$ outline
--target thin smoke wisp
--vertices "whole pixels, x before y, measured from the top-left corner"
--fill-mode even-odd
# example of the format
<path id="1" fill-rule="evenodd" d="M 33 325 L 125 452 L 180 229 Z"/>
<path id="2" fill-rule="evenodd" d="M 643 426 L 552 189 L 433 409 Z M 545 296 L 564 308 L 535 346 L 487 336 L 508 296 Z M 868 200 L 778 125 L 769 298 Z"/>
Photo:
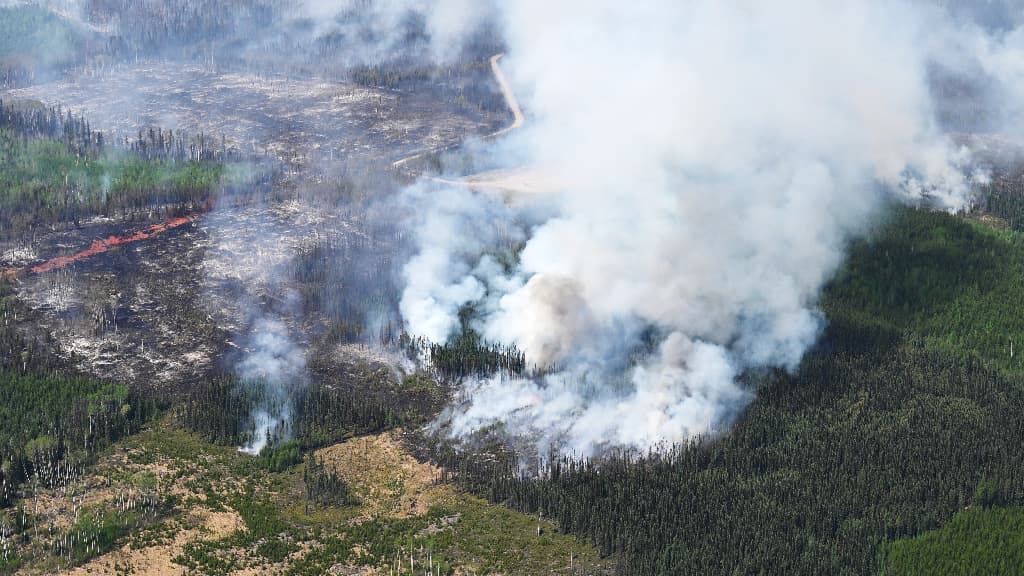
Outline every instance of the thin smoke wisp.
<path id="1" fill-rule="evenodd" d="M 255 407 L 250 416 L 253 435 L 249 443 L 239 450 L 256 456 L 275 437 L 289 437 L 289 425 L 292 411 L 290 404 L 294 396 L 292 392 L 305 382 L 305 352 L 290 338 L 287 326 L 279 319 L 264 316 L 254 323 L 250 340 L 251 349 L 236 367 L 236 372 L 244 386 L 255 387 Z"/>

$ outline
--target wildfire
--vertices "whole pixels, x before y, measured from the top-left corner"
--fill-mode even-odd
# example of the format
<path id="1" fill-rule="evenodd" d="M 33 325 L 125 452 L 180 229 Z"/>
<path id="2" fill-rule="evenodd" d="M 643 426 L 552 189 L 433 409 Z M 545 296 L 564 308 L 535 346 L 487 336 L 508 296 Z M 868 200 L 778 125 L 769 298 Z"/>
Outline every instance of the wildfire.
<path id="1" fill-rule="evenodd" d="M 22 269 L 11 268 L 0 271 L 0 276 L 12 279 L 25 272 L 36 274 L 48 272 L 108 251 L 114 247 L 152 238 L 168 230 L 193 222 L 201 217 L 201 213 L 196 213 L 185 216 L 172 218 L 160 223 L 155 224 L 126 236 L 118 236 L 112 235 L 104 239 L 95 239 L 88 248 L 70 255 L 56 257 L 34 266 Z"/>

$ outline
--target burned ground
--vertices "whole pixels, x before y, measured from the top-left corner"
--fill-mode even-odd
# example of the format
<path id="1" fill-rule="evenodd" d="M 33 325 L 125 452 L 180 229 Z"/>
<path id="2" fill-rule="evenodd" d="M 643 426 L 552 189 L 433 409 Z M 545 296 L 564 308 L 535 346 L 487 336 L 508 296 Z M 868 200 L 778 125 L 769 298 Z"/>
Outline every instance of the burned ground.
<path id="1" fill-rule="evenodd" d="M 27 333 L 43 330 L 55 344 L 57 353 L 85 372 L 102 378 L 135 383 L 146 387 L 163 388 L 196 378 L 207 370 L 221 346 L 215 325 L 202 313 L 196 298 L 200 293 L 204 232 L 193 224 L 163 234 L 158 241 L 145 241 L 121 247 L 57 270 L 36 274 L 24 274 L 13 283 L 15 294 L 30 310 L 31 326 Z M 37 255 L 51 255 L 78 250 L 122 226 L 96 223 L 42 239 L 32 251 Z"/>
<path id="2" fill-rule="evenodd" d="M 422 80 L 435 93 L 425 94 L 414 86 L 404 90 L 378 88 L 350 81 L 337 81 L 266 74 L 224 71 L 170 61 L 146 61 L 135 64 L 124 64 L 97 74 L 9 90 L 8 97 L 63 104 L 91 118 L 94 126 L 115 136 L 135 138 L 137 131 L 155 126 L 225 137 L 230 145 L 246 153 L 269 154 L 289 162 L 303 162 L 311 159 L 346 160 L 354 164 L 373 159 L 396 160 L 421 151 L 455 145 L 468 137 L 490 133 L 505 122 L 505 111 L 490 111 L 461 97 L 460 93 L 443 90 L 445 77 Z M 474 73 L 475 80 L 488 81 L 488 74 Z"/>
<path id="3" fill-rule="evenodd" d="M 284 320 L 301 345 L 309 348 L 318 337 L 338 341 L 339 335 L 329 333 L 342 319 L 337 315 L 359 313 L 348 308 L 331 313 L 325 284 L 344 272 L 303 277 L 295 270 L 305 256 L 315 252 L 324 257 L 345 258 L 346 251 L 326 247 L 343 247 L 364 237 L 349 212 L 318 210 L 295 200 L 220 208 L 198 216 L 195 221 L 147 240 L 119 246 L 60 268 L 39 273 L 25 271 L 12 280 L 12 289 L 23 307 L 22 330 L 26 337 L 43 337 L 55 344 L 56 351 L 79 369 L 96 377 L 134 383 L 142 387 L 165 390 L 191 383 L 218 367 L 223 353 L 244 354 L 245 339 L 255 319 L 267 312 Z M 12 269 L 29 270 L 32 265 L 82 250 L 92 242 L 133 229 L 130 224 L 100 220 L 39 237 L 32 243 L 10 242 L 3 265 Z M 332 269 L 347 269 L 350 262 L 316 262 Z M 350 362 L 359 356 L 338 353 L 339 361 Z M 359 316 L 347 318 L 349 325 L 363 321 Z"/>
<path id="4" fill-rule="evenodd" d="M 338 273 L 295 278 L 295 261 L 316 250 L 323 258 L 351 256 L 352 250 L 337 250 L 367 235 L 351 206 L 340 206 L 367 186 L 388 189 L 390 163 L 420 152 L 449 148 L 469 137 L 490 133 L 505 122 L 507 111 L 489 111 L 486 100 L 473 104 L 464 98 L 466 80 L 491 81 L 486 63 L 465 65 L 459 74 L 430 72 L 397 83 L 394 89 L 374 88 L 366 70 L 357 82 L 214 70 L 193 64 L 153 60 L 117 66 L 5 92 L 5 98 L 30 99 L 64 105 L 89 116 L 94 128 L 106 131 L 109 140 L 131 139 L 154 126 L 223 138 L 223 146 L 242 154 L 269 155 L 291 167 L 280 172 L 275 191 L 243 203 L 225 203 L 188 226 L 155 239 L 126 246 L 52 272 L 18 277 L 16 295 L 31 311 L 32 331 L 41 331 L 60 344 L 60 353 L 88 373 L 159 389 L 194 380 L 216 368 L 223 353 L 243 351 L 242 337 L 262 309 L 287 319 L 292 332 L 307 345 L 311 336 L 337 330 L 339 310 L 325 301 L 326 283 L 340 281 Z M 95 239 L 132 229 L 133 224 L 98 218 L 84 224 L 9 241 L 0 249 L 0 268 L 20 268 L 84 249 Z M 332 270 L 350 264 L 343 260 L 328 264 Z M 349 317 L 348 323 L 363 323 L 364 317 Z M 367 173 L 367 166 L 376 166 L 382 171 Z M 484 90 L 497 94 L 497 85 Z M 366 313 L 345 309 L 344 314 Z"/>
<path id="5" fill-rule="evenodd" d="M 201 162 L 224 163 L 212 186 L 181 201 L 162 199 L 128 209 L 84 210 L 68 221 L 28 222 L 0 242 L 4 327 L 35 347 L 6 351 L 4 362 L 13 365 L 40 346 L 53 360 L 43 366 L 131 387 L 108 409 L 149 428 L 80 449 L 73 454 L 59 423 L 32 433 L 0 473 L 7 509 L 0 510 L 0 569 L 44 573 L 79 566 L 78 572 L 163 573 L 254 573 L 271 569 L 293 573 L 377 573 L 404 561 L 425 562 L 445 573 L 609 572 L 611 563 L 547 522 L 499 508 L 457 491 L 433 466 L 411 457 L 425 436 L 395 432 L 396 426 L 421 427 L 442 409 L 450 392 L 436 377 L 418 371 L 409 351 L 398 345 L 395 277 L 405 238 L 373 214 L 389 209 L 377 201 L 430 166 L 395 167 L 395 162 L 456 148 L 462 142 L 494 133 L 512 122 L 486 57 L 443 68 L 411 64 L 363 66 L 322 75 L 251 72 L 238 66 L 144 58 L 133 62 L 101 62 L 60 75 L 27 76 L 2 94 L 5 101 L 37 101 L 88 116 L 91 129 L 103 131 L 106 143 L 166 171 Z M 259 331 L 268 319 L 280 328 L 304 366 L 302 376 L 289 384 L 294 439 L 278 438 L 257 458 L 237 451 L 252 424 L 252 405 L 236 414 L 214 401 L 236 402 L 241 365 L 260 353 Z M 199 157 L 148 153 L 172 130 L 185 151 L 202 134 Z M 66 466 L 59 480 L 40 481 L 44 465 Z M 82 194 L 64 178 L 54 186 L 69 199 Z M 139 236 L 175 216 L 188 221 Z M 91 417 L 96 392 L 75 409 Z M 233 178 L 240 170 L 271 176 Z M 351 484 L 353 499 L 337 496 Z"/>

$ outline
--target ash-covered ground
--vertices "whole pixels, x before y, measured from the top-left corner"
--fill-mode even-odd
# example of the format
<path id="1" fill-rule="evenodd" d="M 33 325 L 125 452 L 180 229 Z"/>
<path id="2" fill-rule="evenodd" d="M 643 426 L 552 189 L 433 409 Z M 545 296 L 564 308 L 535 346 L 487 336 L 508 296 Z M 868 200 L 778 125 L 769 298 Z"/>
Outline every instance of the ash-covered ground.
<path id="1" fill-rule="evenodd" d="M 63 80 L 4 91 L 3 98 L 57 104 L 84 116 L 111 141 L 131 139 L 151 126 L 221 139 L 241 155 L 269 156 L 286 167 L 270 190 L 244 202 L 225 203 L 188 224 L 154 238 L 121 246 L 52 272 L 19 275 L 14 284 L 22 309 L 18 322 L 25 334 L 51 343 L 56 352 L 87 373 L 152 389 L 187 389 L 190 382 L 245 359 L 254 324 L 266 316 L 283 325 L 296 346 L 307 351 L 330 327 L 330 320 L 315 303 L 329 288 L 340 289 L 338 273 L 298 280 L 293 272 L 296 260 L 316 251 L 335 256 L 353 242 L 366 244 L 366 231 L 338 190 L 320 194 L 325 188 L 363 188 L 368 179 L 376 190 L 391 187 L 391 162 L 455 146 L 467 139 L 487 135 L 510 123 L 510 111 L 491 112 L 460 99 L 458 84 L 470 78 L 500 87 L 484 62 L 460 78 L 423 82 L 398 90 L 369 87 L 358 83 L 217 70 L 190 63 L 153 60 L 115 66 L 100 73 L 70 74 Z M 0 243 L 0 269 L 22 268 L 87 248 L 96 239 L 130 232 L 146 225 L 103 218 Z M 383 370 L 381 359 L 365 347 L 323 346 L 340 364 L 317 369 L 346 373 Z M 357 167 L 362 181 L 344 181 L 351 167 Z"/>
<path id="2" fill-rule="evenodd" d="M 223 138 L 242 153 L 269 154 L 293 164 L 314 156 L 365 162 L 369 159 L 395 160 L 426 150 L 453 146 L 472 136 L 490 133 L 507 121 L 503 114 L 490 113 L 459 98 L 459 94 L 435 90 L 389 90 L 348 82 L 257 73 L 222 71 L 175 61 L 153 60 L 121 65 L 102 71 L 6 91 L 6 97 L 62 105 L 90 119 L 94 127 L 121 138 L 134 138 L 140 129 L 159 127 Z M 430 88 L 445 83 L 439 78 Z M 480 74 L 480 81 L 493 80 Z"/>
<path id="3" fill-rule="evenodd" d="M 223 341 L 222 332 L 203 310 L 200 298 L 203 286 L 202 271 L 207 234 L 200 226 L 186 225 L 151 240 L 129 244 L 60 269 L 40 274 L 24 274 L 14 281 L 15 295 L 28 308 L 24 313 L 24 330 L 33 336 L 49 338 L 56 352 L 71 361 L 77 368 L 100 377 L 150 387 L 164 387 L 207 373 Z M 40 240 L 33 252 L 38 256 L 72 252 L 111 231 L 121 229 L 123 225 L 100 221 Z"/>
<path id="4" fill-rule="evenodd" d="M 227 353 L 236 361 L 253 351 L 246 346 L 260 318 L 270 317 L 284 326 L 298 348 L 305 350 L 330 328 L 330 319 L 320 310 L 318 299 L 329 287 L 329 274 L 310 279 L 299 278 L 296 269 L 304 255 L 334 247 L 329 253 L 344 258 L 337 248 L 353 242 L 366 243 L 366 235 L 349 211 L 320 209 L 297 199 L 219 208 L 192 222 L 149 239 L 120 246 L 56 270 L 42 273 L 21 273 L 13 282 L 16 296 L 23 306 L 16 321 L 28 337 L 50 341 L 55 351 L 83 371 L 99 377 L 155 389 L 176 389 L 219 368 L 222 356 Z M 128 224 L 99 219 L 73 229 L 41 236 L 32 245 L 9 245 L 4 252 L 4 265 L 25 265 L 82 249 L 94 239 L 132 229 Z M 380 353 L 354 345 L 324 348 L 344 363 L 383 366 Z M 337 267 L 352 265 L 339 260 Z"/>

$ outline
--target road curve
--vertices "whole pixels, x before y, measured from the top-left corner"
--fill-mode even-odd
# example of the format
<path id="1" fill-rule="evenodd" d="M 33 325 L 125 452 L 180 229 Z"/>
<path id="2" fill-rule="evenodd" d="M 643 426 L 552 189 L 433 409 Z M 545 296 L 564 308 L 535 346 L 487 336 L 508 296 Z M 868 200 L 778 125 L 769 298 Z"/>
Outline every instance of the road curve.
<path id="1" fill-rule="evenodd" d="M 502 52 L 491 57 L 490 60 L 492 71 L 498 83 L 507 107 L 509 108 L 513 115 L 514 119 L 511 125 L 488 136 L 488 138 L 494 138 L 508 132 L 522 127 L 525 119 L 517 99 L 508 80 L 504 74 L 499 64 L 500 59 L 505 55 Z"/>
<path id="2" fill-rule="evenodd" d="M 501 68 L 499 62 L 505 53 L 499 53 L 490 58 L 491 68 L 506 104 L 513 115 L 513 120 L 512 124 L 493 133 L 485 135 L 484 139 L 493 139 L 519 128 L 524 124 L 525 118 L 521 108 L 508 80 Z M 392 163 L 392 168 L 399 168 L 407 163 L 433 153 L 441 152 L 452 147 L 445 147 L 426 150 L 398 160 Z"/>

